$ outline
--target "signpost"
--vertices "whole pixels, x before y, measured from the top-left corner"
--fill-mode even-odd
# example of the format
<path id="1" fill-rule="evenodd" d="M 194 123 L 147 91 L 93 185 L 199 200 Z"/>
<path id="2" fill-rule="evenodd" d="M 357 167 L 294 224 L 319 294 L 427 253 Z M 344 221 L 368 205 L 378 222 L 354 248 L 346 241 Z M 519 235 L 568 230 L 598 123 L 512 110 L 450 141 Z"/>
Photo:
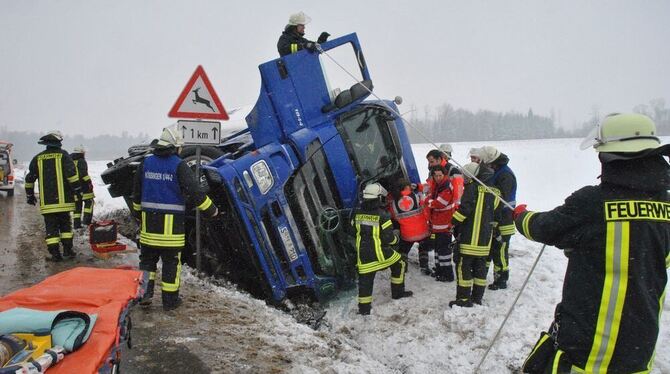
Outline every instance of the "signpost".
<path id="1" fill-rule="evenodd" d="M 227 113 L 206 74 L 202 66 L 198 66 L 168 114 L 168 117 L 194 119 L 196 120 L 178 120 L 178 126 L 185 144 L 196 146 L 196 181 L 200 187 L 201 145 L 218 145 L 221 140 L 221 123 L 217 121 L 205 121 L 201 119 L 229 120 Z M 201 261 L 200 226 L 201 220 L 200 211 L 196 208 L 196 266 L 199 273 L 201 269 Z"/>

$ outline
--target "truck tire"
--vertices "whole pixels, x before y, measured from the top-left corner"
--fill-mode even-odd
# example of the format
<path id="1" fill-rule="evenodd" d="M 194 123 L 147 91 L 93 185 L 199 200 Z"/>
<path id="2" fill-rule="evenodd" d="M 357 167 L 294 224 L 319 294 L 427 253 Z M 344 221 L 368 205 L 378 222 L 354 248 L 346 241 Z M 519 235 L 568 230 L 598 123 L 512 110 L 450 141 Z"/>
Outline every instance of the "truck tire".
<path id="1" fill-rule="evenodd" d="M 202 146 L 201 149 L 201 165 L 207 164 L 216 159 L 225 153 L 217 147 L 209 146 Z M 190 167 L 194 168 L 196 160 L 196 146 L 187 146 L 181 151 L 180 157 L 185 160 Z"/>

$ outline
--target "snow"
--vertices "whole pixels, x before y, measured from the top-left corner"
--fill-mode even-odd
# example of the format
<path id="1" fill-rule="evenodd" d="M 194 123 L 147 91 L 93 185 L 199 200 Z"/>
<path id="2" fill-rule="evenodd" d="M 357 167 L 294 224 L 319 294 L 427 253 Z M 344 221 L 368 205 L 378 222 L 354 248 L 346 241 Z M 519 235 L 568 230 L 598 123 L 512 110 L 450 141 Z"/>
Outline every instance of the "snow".
<path id="1" fill-rule="evenodd" d="M 398 300 L 390 299 L 390 273 L 384 270 L 376 276 L 372 314 L 366 317 L 357 315 L 356 290 L 348 291 L 328 303 L 324 324 L 316 331 L 296 323 L 286 314 L 270 307 L 231 286 L 218 286 L 199 280 L 186 270 L 183 281 L 232 301 L 240 299 L 253 306 L 243 311 L 264 317 L 255 319 L 254 323 L 262 323 L 267 335 L 258 338 L 283 346 L 291 357 L 291 371 L 298 373 L 334 372 L 339 373 L 369 372 L 376 373 L 474 372 L 523 284 L 533 263 L 543 246 L 517 235 L 512 236 L 510 248 L 510 274 L 509 289 L 500 291 L 486 291 L 482 305 L 471 308 L 448 308 L 448 302 L 456 297 L 455 283 L 441 283 L 419 273 L 416 250 L 411 251 L 406 282 L 407 289 L 414 291 L 414 297 Z M 467 155 L 470 148 L 487 144 L 495 146 L 510 158 L 510 165 L 518 179 L 517 203 L 526 203 L 531 210 L 548 210 L 562 203 L 572 192 L 585 185 L 597 184 L 600 167 L 595 152 L 578 150 L 580 139 L 554 139 L 513 141 L 453 143 L 455 160 L 462 164 L 469 161 Z M 555 305 L 560 299 L 563 278 L 567 261 L 560 250 L 547 246 L 499 337 L 481 367 L 481 372 L 492 373 L 518 372 L 525 358 L 542 330 L 546 330 L 551 322 Z M 126 207 L 123 199 L 110 197 L 98 175 L 106 168 L 104 161 L 90 161 L 89 166 L 96 189 L 96 217 Z M 670 305 L 665 301 L 653 373 L 670 373 Z M 425 155 L 434 145 L 416 144 L 412 148 L 424 181 L 427 176 Z M 176 339 L 185 343 L 199 338 Z"/>

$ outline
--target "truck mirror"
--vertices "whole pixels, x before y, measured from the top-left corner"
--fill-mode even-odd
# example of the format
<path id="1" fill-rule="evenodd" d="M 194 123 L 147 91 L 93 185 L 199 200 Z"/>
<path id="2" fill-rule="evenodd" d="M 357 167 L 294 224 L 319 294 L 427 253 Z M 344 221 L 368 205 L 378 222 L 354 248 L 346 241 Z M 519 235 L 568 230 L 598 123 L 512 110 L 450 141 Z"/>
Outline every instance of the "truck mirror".
<path id="1" fill-rule="evenodd" d="M 344 90 L 335 98 L 335 102 L 334 103 L 337 108 L 342 108 L 349 104 L 353 102 L 353 100 L 352 95 L 350 90 Z"/>
<path id="2" fill-rule="evenodd" d="M 350 89 L 351 94 L 352 98 L 352 101 L 356 100 L 367 95 L 372 91 L 373 86 L 371 80 L 364 80 L 353 85 Z"/>

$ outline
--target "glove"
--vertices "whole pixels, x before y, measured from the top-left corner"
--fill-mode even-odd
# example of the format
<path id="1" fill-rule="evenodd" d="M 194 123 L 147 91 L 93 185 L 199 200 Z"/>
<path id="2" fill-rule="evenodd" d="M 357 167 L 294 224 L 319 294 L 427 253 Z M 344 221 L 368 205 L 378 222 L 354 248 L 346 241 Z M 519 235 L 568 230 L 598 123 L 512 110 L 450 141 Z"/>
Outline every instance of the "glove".
<path id="1" fill-rule="evenodd" d="M 27 198 L 27 204 L 32 205 L 36 205 L 36 197 L 33 195 L 28 195 Z"/>
<path id="2" fill-rule="evenodd" d="M 512 214 L 514 220 L 515 218 L 515 221 L 517 217 L 522 214 L 522 213 L 527 211 L 527 205 L 525 204 L 521 204 L 517 206 L 516 206 Z"/>
<path id="3" fill-rule="evenodd" d="M 317 43 L 311 42 L 307 42 L 305 43 L 304 44 L 304 48 L 312 53 L 317 51 Z"/>
<path id="4" fill-rule="evenodd" d="M 89 192 L 93 192 L 93 185 L 91 180 L 88 181 L 88 186 Z"/>
<path id="5" fill-rule="evenodd" d="M 324 31 L 324 32 L 321 33 L 316 42 L 320 44 L 326 42 L 328 38 L 330 35 L 329 33 Z"/>

